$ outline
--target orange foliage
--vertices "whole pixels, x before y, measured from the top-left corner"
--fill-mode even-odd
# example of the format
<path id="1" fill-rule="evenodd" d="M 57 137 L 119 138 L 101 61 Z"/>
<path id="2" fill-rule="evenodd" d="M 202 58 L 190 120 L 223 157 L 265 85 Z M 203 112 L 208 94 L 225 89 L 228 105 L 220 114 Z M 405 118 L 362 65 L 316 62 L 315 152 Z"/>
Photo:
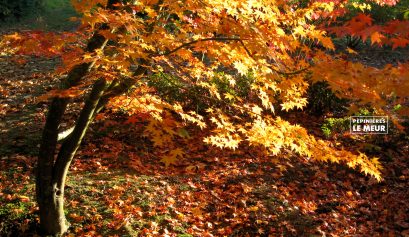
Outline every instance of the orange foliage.
<path id="1" fill-rule="evenodd" d="M 178 131 L 182 126 L 169 111 L 175 112 L 186 122 L 191 122 L 203 128 L 208 127 L 213 131 L 204 141 L 218 147 L 236 149 L 244 143 L 254 146 L 263 146 L 276 157 L 283 153 L 293 153 L 320 161 L 343 162 L 352 167 L 359 166 L 362 172 L 369 174 L 380 180 L 380 165 L 376 158 L 371 159 L 366 156 L 332 148 L 325 142 L 308 134 L 306 130 L 298 125 L 287 122 L 274 113 L 279 108 L 285 111 L 304 108 L 307 103 L 305 93 L 309 84 L 305 76 L 311 72 L 313 80 L 327 80 L 334 89 L 354 98 L 358 98 L 365 102 L 372 102 L 379 107 L 386 104 L 381 94 L 387 92 L 405 96 L 409 90 L 407 65 L 387 66 L 382 69 L 370 68 L 358 63 L 349 62 L 334 54 L 335 47 L 330 36 L 354 36 L 378 45 L 392 45 L 393 49 L 409 45 L 408 21 L 394 21 L 382 26 L 374 25 L 371 16 L 359 14 L 343 25 L 334 26 L 338 18 L 348 11 L 342 0 L 311 1 L 301 8 L 296 1 L 275 0 L 271 1 L 252 0 L 248 1 L 240 0 L 222 1 L 218 0 L 154 1 L 133 1 L 127 4 L 117 4 L 115 10 L 104 8 L 106 1 L 96 0 L 73 1 L 74 7 L 83 14 L 83 26 L 78 34 L 84 37 L 97 33 L 110 41 L 104 49 L 86 53 L 82 50 L 81 39 L 74 34 L 57 34 L 33 32 L 9 35 L 3 38 L 3 46 L 18 45 L 14 53 L 31 53 L 48 56 L 63 54 L 65 65 L 64 73 L 79 63 L 93 63 L 93 68 L 84 80 L 85 86 L 99 78 L 105 78 L 109 81 L 132 79 L 135 67 L 146 67 L 150 73 L 135 78 L 133 93 L 112 99 L 110 106 L 127 110 L 129 114 L 146 113 L 151 114 L 152 118 L 145 131 L 146 135 L 152 138 L 155 146 L 169 145 L 174 137 L 181 137 Z M 166 103 L 148 86 L 149 74 L 162 71 L 176 75 L 184 84 L 199 86 L 209 91 L 211 99 L 230 102 L 229 106 L 223 107 L 214 106 L 208 108 L 206 117 L 192 111 L 184 111 L 183 105 Z M 251 84 L 250 98 L 241 98 L 222 93 L 210 82 L 216 72 L 223 69 L 245 76 L 251 73 L 255 79 Z M 162 161 L 167 165 L 174 163 L 185 153 L 172 144 L 172 150 L 163 154 Z M 381 4 L 394 5 L 396 1 L 375 1 Z M 229 75 L 232 86 L 236 83 L 233 75 Z M 318 22 L 327 22 L 324 26 Z"/>

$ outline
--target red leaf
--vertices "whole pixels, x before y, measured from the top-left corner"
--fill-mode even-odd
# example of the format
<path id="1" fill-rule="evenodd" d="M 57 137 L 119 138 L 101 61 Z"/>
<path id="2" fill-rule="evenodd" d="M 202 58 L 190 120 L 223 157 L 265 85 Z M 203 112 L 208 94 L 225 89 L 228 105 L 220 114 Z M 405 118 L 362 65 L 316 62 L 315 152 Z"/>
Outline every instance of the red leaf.
<path id="1" fill-rule="evenodd" d="M 409 40 L 404 38 L 395 38 L 390 40 L 393 42 L 392 49 L 397 49 L 395 48 L 401 47 L 403 48 L 407 46 L 408 44 L 409 46 Z"/>

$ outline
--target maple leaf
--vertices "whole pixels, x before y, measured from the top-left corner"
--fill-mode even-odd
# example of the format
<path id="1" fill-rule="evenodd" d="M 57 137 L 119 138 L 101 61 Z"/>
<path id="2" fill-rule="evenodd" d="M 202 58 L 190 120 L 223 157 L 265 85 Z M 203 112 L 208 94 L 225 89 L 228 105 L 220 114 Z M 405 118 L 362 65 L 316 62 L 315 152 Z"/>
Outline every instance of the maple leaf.
<path id="1" fill-rule="evenodd" d="M 225 93 L 224 95 L 226 99 L 230 100 L 234 100 L 235 98 L 235 96 L 229 93 Z"/>
<path id="2" fill-rule="evenodd" d="M 204 214 L 204 212 L 201 207 L 194 207 L 196 208 L 192 208 L 191 212 L 197 217 L 202 217 Z"/>
<path id="3" fill-rule="evenodd" d="M 346 49 L 348 53 L 353 54 L 358 54 L 356 51 L 348 47 L 346 48 L 348 49 Z"/>
<path id="4" fill-rule="evenodd" d="M 367 25 L 372 25 L 373 20 L 369 15 L 362 13 L 360 13 L 355 17 L 352 19 L 356 22 L 361 22 Z"/>
<path id="5" fill-rule="evenodd" d="M 129 117 L 125 123 L 126 124 L 134 124 L 139 122 L 141 120 L 135 115 L 131 115 L 133 116 Z"/>
<path id="6" fill-rule="evenodd" d="M 335 47 L 330 37 L 322 37 L 321 36 L 320 41 L 324 47 L 332 50 L 335 50 Z"/>
<path id="7" fill-rule="evenodd" d="M 165 164 L 166 168 L 167 167 L 172 164 L 176 164 L 178 160 L 183 158 L 185 154 L 183 150 L 181 148 L 177 148 L 173 150 L 172 150 L 167 154 L 163 156 L 162 157 L 160 161 Z"/>
<path id="8" fill-rule="evenodd" d="M 407 46 L 408 44 L 409 46 L 409 39 L 401 38 L 395 38 L 391 39 L 391 40 L 393 44 L 392 45 L 392 49 L 397 49 L 395 48 L 401 47 L 403 48 Z"/>
<path id="9" fill-rule="evenodd" d="M 380 44 L 382 43 L 382 39 L 386 37 L 378 32 L 375 32 L 371 34 L 371 44 L 375 44 L 376 43 Z"/>
<path id="10" fill-rule="evenodd" d="M 245 75 L 248 73 L 248 67 L 243 63 L 239 61 L 235 61 L 237 62 L 234 62 L 233 66 L 234 64 L 234 66 L 238 71 L 238 73 L 244 76 Z"/>

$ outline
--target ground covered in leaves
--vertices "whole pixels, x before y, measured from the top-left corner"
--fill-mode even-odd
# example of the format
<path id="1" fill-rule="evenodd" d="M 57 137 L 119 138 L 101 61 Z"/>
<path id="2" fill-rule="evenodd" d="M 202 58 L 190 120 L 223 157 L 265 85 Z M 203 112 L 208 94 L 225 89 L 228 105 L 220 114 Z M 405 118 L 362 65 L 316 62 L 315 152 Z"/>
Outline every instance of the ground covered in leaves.
<path id="1" fill-rule="evenodd" d="M 371 155 L 380 157 L 384 167 L 383 174 L 384 179 L 381 183 L 341 165 L 312 163 L 297 157 L 283 157 L 276 159 L 264 156 L 261 150 L 242 148 L 232 152 L 207 146 L 200 142 L 207 132 L 191 128 L 187 130 L 191 138 L 179 144 L 187 155 L 175 166 L 165 167 L 158 159 L 162 151 L 155 149 L 142 133 L 145 124 L 143 120 L 130 121 L 123 115 L 105 111 L 104 119 L 95 122 L 85 140 L 71 169 L 66 191 L 66 212 L 71 225 L 68 236 L 262 236 L 409 236 L 409 146 L 407 137 L 390 134 L 384 137 L 332 137 L 334 146 L 363 151 Z M 60 79 L 52 77 L 52 70 L 59 61 L 37 58 L 20 58 L 22 60 L 0 57 L 0 236 L 33 236 L 38 226 L 37 208 L 35 203 L 33 171 L 40 133 L 45 120 L 46 104 L 37 100 L 38 96 L 51 89 Z M 303 112 L 303 114 L 291 114 L 289 120 L 307 123 L 311 133 L 323 137 L 320 127 L 322 121 Z"/>

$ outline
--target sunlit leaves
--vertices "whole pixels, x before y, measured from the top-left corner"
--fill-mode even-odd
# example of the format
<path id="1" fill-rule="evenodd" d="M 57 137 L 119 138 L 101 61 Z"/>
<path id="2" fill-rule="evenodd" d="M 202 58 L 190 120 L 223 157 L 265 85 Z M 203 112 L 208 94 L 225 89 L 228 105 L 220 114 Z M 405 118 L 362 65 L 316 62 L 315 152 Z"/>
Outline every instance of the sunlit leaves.
<path id="1" fill-rule="evenodd" d="M 354 168 L 359 168 L 362 173 L 368 174 L 372 176 L 379 181 L 382 181 L 381 174 L 381 170 L 382 168 L 377 158 L 371 158 L 373 159 L 368 158 L 365 154 L 361 153 L 357 155 L 345 150 L 334 150 L 326 145 L 326 142 L 312 138 L 310 141 L 312 150 L 314 155 L 313 157 L 318 160 L 323 161 L 328 161 L 338 163 L 343 162 L 341 163 L 346 163 L 349 167 Z"/>
<path id="2" fill-rule="evenodd" d="M 327 80 L 332 88 L 346 95 L 382 105 L 381 90 L 386 90 L 386 84 L 399 84 L 401 88 L 395 88 L 397 94 L 402 95 L 406 89 L 402 79 L 405 73 L 392 67 L 384 70 L 383 76 L 391 79 L 384 83 L 376 75 L 378 69 L 368 69 L 357 63 L 350 63 L 327 53 L 336 51 L 332 36 L 354 36 L 365 41 L 370 40 L 372 45 L 390 44 L 393 48 L 404 47 L 409 43 L 406 21 L 394 21 L 381 26 L 376 25 L 369 15 L 360 13 L 344 24 L 337 24 L 337 18 L 346 7 L 338 1 L 314 1 L 304 5 L 286 1 L 244 1 L 240 0 L 226 1 L 213 0 L 199 1 L 138 1 L 117 3 L 112 10 L 106 7 L 106 0 L 72 0 L 74 7 L 83 14 L 81 31 L 84 38 L 98 33 L 106 42 L 105 46 L 87 53 L 80 49 L 85 47 L 73 34 L 52 35 L 31 33 L 24 35 L 12 35 L 3 39 L 4 45 L 17 45 L 13 52 L 24 53 L 32 51 L 42 54 L 64 55 L 64 73 L 81 63 L 90 63 L 93 67 L 77 88 L 86 91 L 94 80 L 101 78 L 114 82 L 110 97 L 118 87 L 125 86 L 128 93 L 111 98 L 109 106 L 112 110 L 123 112 L 133 117 L 126 124 L 133 125 L 139 123 L 138 113 L 148 118 L 144 134 L 151 140 L 154 147 L 168 147 L 163 152 L 162 161 L 167 166 L 173 164 L 183 156 L 176 144 L 177 139 L 187 139 L 178 132 L 187 124 L 193 124 L 212 132 L 205 139 L 206 143 L 222 148 L 238 149 L 245 142 L 253 146 L 263 146 L 273 155 L 289 152 L 304 156 L 313 156 L 311 139 L 304 129 L 275 116 L 277 108 L 285 112 L 304 108 L 308 102 L 305 96 L 309 83 L 307 78 L 311 72 L 312 81 Z M 176 103 L 165 100 L 170 96 L 159 93 L 151 85 L 153 73 L 171 74 L 180 92 L 200 91 L 199 100 L 204 101 L 202 108 L 186 108 L 194 99 L 192 95 Z M 51 97 L 67 94 L 72 97 L 77 95 L 70 90 L 52 94 Z M 216 73 L 226 73 L 223 82 L 214 79 Z M 369 173 L 368 169 L 378 167 L 369 165 L 362 171 Z M 317 160 L 337 160 L 317 156 Z M 133 76 L 142 68 L 147 72 Z M 363 9 L 368 7 L 364 4 L 354 6 Z M 317 23 L 329 19 L 328 24 Z M 348 53 L 355 53 L 349 48 Z M 244 78 L 240 83 L 239 77 Z"/>
<path id="3" fill-rule="evenodd" d="M 205 142 L 218 147 L 223 148 L 227 148 L 234 149 L 238 148 L 238 146 L 242 139 L 237 132 L 237 128 L 233 122 L 231 121 L 229 117 L 222 113 L 222 111 L 218 110 L 217 111 L 209 110 L 211 116 L 210 121 L 217 127 L 213 131 L 215 134 L 205 138 L 204 141 Z"/>
<path id="4" fill-rule="evenodd" d="M 384 25 L 377 25 L 373 23 L 373 19 L 368 15 L 360 13 L 342 26 L 336 26 L 327 28 L 330 32 L 334 33 L 338 36 L 348 36 L 346 35 L 358 37 L 364 41 L 370 38 L 371 44 L 384 45 L 391 45 L 394 49 L 398 47 L 404 47 L 408 44 L 409 20 L 395 20 L 388 22 Z"/>
<path id="5" fill-rule="evenodd" d="M 393 67 L 392 65 L 387 65 L 381 69 L 368 66 L 358 63 L 353 63 L 340 59 L 332 59 L 332 61 L 326 61 L 325 58 L 316 57 L 316 65 L 312 68 L 313 72 L 313 81 L 324 80 L 328 81 L 333 90 L 338 92 L 340 96 L 351 99 L 358 98 L 360 99 L 362 103 L 371 103 L 376 108 L 380 108 L 386 104 L 386 100 L 382 99 L 383 95 L 395 94 L 402 98 L 404 98 L 409 88 L 407 63 L 402 64 L 397 67 Z M 401 101 L 398 98 L 396 102 Z"/>
<path id="6" fill-rule="evenodd" d="M 0 49 L 3 53 L 8 52 L 13 54 L 30 55 L 50 57 L 60 56 L 69 51 L 74 50 L 75 46 L 71 44 L 80 42 L 83 36 L 79 33 L 64 32 L 64 33 L 45 32 L 39 31 L 27 31 L 29 32 L 18 33 L 2 36 L 0 42 Z"/>
<path id="7" fill-rule="evenodd" d="M 235 61 L 237 62 L 234 62 L 234 66 L 237 70 L 239 74 L 244 75 L 246 75 L 247 74 L 249 69 L 248 68 L 246 65 L 239 61 Z"/>
<path id="8" fill-rule="evenodd" d="M 371 41 L 371 44 L 381 44 L 382 42 L 382 38 L 384 38 L 384 36 L 378 32 L 373 32 L 375 33 L 372 33 L 370 37 Z"/>

